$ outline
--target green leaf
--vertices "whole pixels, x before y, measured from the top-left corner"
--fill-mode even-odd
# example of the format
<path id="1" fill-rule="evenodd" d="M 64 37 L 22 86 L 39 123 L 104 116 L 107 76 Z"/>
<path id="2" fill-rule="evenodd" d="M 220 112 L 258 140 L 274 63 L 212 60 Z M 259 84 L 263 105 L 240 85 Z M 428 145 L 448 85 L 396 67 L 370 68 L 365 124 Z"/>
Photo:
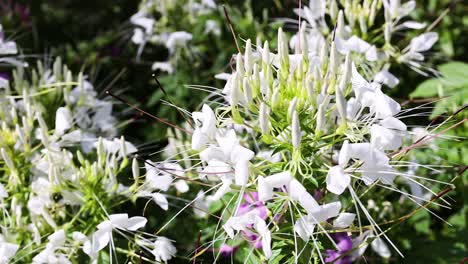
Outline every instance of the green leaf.
<path id="1" fill-rule="evenodd" d="M 441 72 L 448 83 L 449 86 L 459 87 L 460 86 L 468 86 L 468 64 L 460 62 L 451 62 L 442 65 L 438 67 L 440 72 Z"/>
<path id="2" fill-rule="evenodd" d="M 410 98 L 414 98 L 421 97 L 425 98 L 430 97 L 437 96 L 439 87 L 439 86 L 443 85 L 439 79 L 429 79 L 418 85 L 418 87 L 410 94 Z"/>

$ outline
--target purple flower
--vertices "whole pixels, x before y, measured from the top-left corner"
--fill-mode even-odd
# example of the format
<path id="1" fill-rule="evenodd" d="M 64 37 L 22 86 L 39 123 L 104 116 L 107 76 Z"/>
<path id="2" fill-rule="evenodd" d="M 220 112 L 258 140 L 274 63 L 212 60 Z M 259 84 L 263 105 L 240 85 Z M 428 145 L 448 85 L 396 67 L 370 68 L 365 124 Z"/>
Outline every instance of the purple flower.
<path id="1" fill-rule="evenodd" d="M 247 213 L 255 210 L 258 216 L 264 220 L 267 218 L 267 210 L 263 202 L 259 201 L 259 197 L 257 192 L 251 192 L 244 194 L 244 198 L 245 202 L 240 205 L 238 211 L 237 215 L 243 215 Z M 255 233 L 248 230 L 243 230 L 242 233 L 246 240 L 252 244 L 256 249 L 262 248 L 261 238 Z M 253 228 L 252 224 L 249 228 Z"/>
<path id="2" fill-rule="evenodd" d="M 233 247 L 226 244 L 222 244 L 219 249 L 220 254 L 224 257 L 228 257 L 234 254 L 237 249 L 237 247 Z"/>
<path id="3" fill-rule="evenodd" d="M 342 233 L 337 233 L 332 235 L 334 239 L 336 242 L 338 250 L 327 249 L 325 252 L 327 255 L 325 262 L 329 263 L 332 262 L 336 264 L 350 264 L 352 263 L 351 258 L 349 255 L 341 257 L 343 255 L 349 252 L 352 248 L 353 247 L 351 237 L 345 232 L 340 232 Z"/>

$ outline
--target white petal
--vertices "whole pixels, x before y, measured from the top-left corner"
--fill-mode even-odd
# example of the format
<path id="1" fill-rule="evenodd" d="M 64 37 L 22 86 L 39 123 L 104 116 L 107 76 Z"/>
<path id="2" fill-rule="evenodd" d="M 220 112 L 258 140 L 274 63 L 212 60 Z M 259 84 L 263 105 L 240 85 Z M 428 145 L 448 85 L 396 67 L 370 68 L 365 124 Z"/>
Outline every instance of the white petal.
<path id="1" fill-rule="evenodd" d="M 402 131 L 406 131 L 407 129 L 407 127 L 403 122 L 396 118 L 392 117 L 388 117 L 380 121 L 380 124 L 385 127 L 391 129 L 399 130 Z"/>
<path id="2" fill-rule="evenodd" d="M 71 128 L 73 120 L 72 117 L 71 113 L 69 109 L 64 107 L 59 107 L 56 112 L 55 129 L 55 134 L 59 135 L 63 135 L 64 132 L 70 128 Z"/>
<path id="3" fill-rule="evenodd" d="M 187 183 L 185 182 L 187 181 L 182 180 L 178 180 L 174 182 L 174 185 L 178 192 L 183 193 L 187 192 L 189 189 L 189 187 Z"/>
<path id="4" fill-rule="evenodd" d="M 335 167 L 331 167 L 328 173 L 326 178 L 327 190 L 335 194 L 339 195 L 343 193 L 349 185 L 351 181 L 351 177 L 347 174 L 342 170 L 344 169 L 339 166 L 333 166 Z"/>
<path id="5" fill-rule="evenodd" d="M 235 184 L 240 186 L 244 186 L 247 184 L 249 175 L 249 161 L 247 160 L 239 160 L 235 165 Z"/>
<path id="6" fill-rule="evenodd" d="M 288 171 L 284 171 L 286 172 L 283 172 L 272 175 L 265 178 L 265 182 L 269 185 L 275 188 L 279 188 L 283 186 L 288 185 L 291 180 L 292 180 L 292 176 L 290 172 Z"/>
<path id="7" fill-rule="evenodd" d="M 438 34 L 435 32 L 429 32 L 427 33 L 421 34 L 421 35 L 412 39 L 410 45 L 410 50 L 414 52 L 421 52 L 429 50 L 435 43 L 438 39 Z"/>
<path id="8" fill-rule="evenodd" d="M 268 200 L 272 198 L 273 196 L 273 188 L 267 183 L 265 181 L 264 177 L 260 176 L 258 176 L 258 194 L 259 200 L 263 202 Z"/>
<path id="9" fill-rule="evenodd" d="M 167 211 L 168 209 L 168 202 L 166 197 L 165 196 L 165 195 L 158 193 L 154 193 L 153 192 L 152 197 L 156 204 L 162 208 L 163 210 Z"/>
<path id="10" fill-rule="evenodd" d="M 127 229 L 131 231 L 136 231 L 136 230 L 141 228 L 145 226 L 147 222 L 147 219 L 144 217 L 140 216 L 137 216 L 129 218 L 128 223 L 128 225 Z"/>
<path id="11" fill-rule="evenodd" d="M 380 256 L 383 258 L 389 258 L 391 255 L 391 253 L 388 247 L 384 241 L 380 238 L 377 238 L 371 242 L 371 246 L 374 251 Z"/>
<path id="12" fill-rule="evenodd" d="M 335 219 L 333 223 L 334 227 L 340 228 L 344 228 L 348 227 L 352 224 L 354 220 L 356 215 L 352 213 L 340 213 L 338 217 Z"/>
<path id="13" fill-rule="evenodd" d="M 376 82 L 384 84 L 392 88 L 399 84 L 399 80 L 392 74 L 388 71 L 387 70 L 383 70 L 381 71 L 375 75 L 374 80 Z"/>
<path id="14" fill-rule="evenodd" d="M 125 229 L 127 228 L 128 224 L 128 214 L 124 213 L 120 214 L 114 214 L 109 216 L 109 219 L 114 227 Z"/>

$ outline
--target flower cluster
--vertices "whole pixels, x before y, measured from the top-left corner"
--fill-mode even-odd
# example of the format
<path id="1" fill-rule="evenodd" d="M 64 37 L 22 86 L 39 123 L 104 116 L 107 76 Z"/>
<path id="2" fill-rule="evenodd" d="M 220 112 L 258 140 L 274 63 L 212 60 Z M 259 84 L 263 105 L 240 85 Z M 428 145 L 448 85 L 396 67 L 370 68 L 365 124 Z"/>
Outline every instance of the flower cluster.
<path id="1" fill-rule="evenodd" d="M 131 40 L 139 46 L 137 58 L 141 57 L 144 48 L 147 43 L 164 45 L 169 53 L 168 61 L 162 61 L 154 62 L 152 66 L 152 70 L 159 70 L 170 73 L 174 72 L 178 57 L 177 53 L 182 51 L 193 37 L 191 32 L 182 31 L 174 22 L 172 16 L 175 15 L 181 19 L 190 18 L 186 21 L 190 25 L 185 25 L 181 28 L 189 28 L 198 22 L 202 16 L 208 17 L 217 10 L 217 5 L 213 0 L 191 1 L 158 1 L 150 0 L 140 2 L 140 10 L 130 18 L 130 22 L 135 26 Z M 218 22 L 212 19 L 203 19 L 205 30 L 205 34 L 212 34 L 218 37 L 221 32 Z"/>
<path id="2" fill-rule="evenodd" d="M 401 184 L 426 188 L 415 176 L 398 169 L 404 166 L 405 150 L 401 145 L 411 137 L 407 127 L 399 118 L 404 114 L 399 103 L 385 94 L 383 85 L 393 87 L 400 81 L 387 71 L 392 57 L 420 69 L 416 62 L 424 59 L 422 52 L 428 50 L 438 38 L 434 33 L 426 33 L 413 39 L 403 53 L 398 53 L 390 43 L 392 33 L 403 28 L 421 28 L 420 24 L 412 21 L 399 24 L 401 19 L 413 9 L 413 1 L 400 6 L 398 1 L 384 2 L 385 24 L 380 32 L 368 33 L 380 9 L 381 1 L 366 1 L 362 4 L 343 1 L 344 11 L 338 9 L 335 1 L 312 1 L 311 6 L 297 11 L 310 24 L 304 23 L 297 34 L 289 42 L 281 27 L 278 32 L 277 52 L 271 52 L 269 43 L 257 43 L 255 49 L 250 40 L 246 40 L 244 51 L 235 56 L 235 69 L 231 74 L 223 73 L 216 77 L 227 80 L 224 89 L 212 93 L 210 104 L 203 105 L 201 112 L 192 112 L 193 129 L 190 133 L 191 147 L 184 147 L 185 142 L 170 138 L 167 150 L 171 155 L 165 163 L 186 165 L 185 175 L 202 181 L 211 188 L 199 194 L 192 203 L 198 208 L 211 209 L 213 204 L 221 203 L 220 228 L 215 229 L 208 247 L 219 248 L 218 254 L 224 255 L 235 252 L 245 242 L 254 246 L 242 256 L 249 258 L 269 259 L 284 258 L 286 253 L 293 251 L 292 262 L 306 257 L 321 262 L 349 263 L 362 255 L 369 243 L 380 257 L 390 258 L 389 243 L 395 251 L 400 252 L 387 235 L 379 220 L 388 220 L 392 208 L 381 212 L 380 216 L 373 216 L 363 202 L 363 196 L 372 192 L 393 191 L 419 206 L 430 201 L 420 195 L 421 191 L 411 194 L 399 189 Z M 385 42 L 383 48 L 362 38 L 372 39 L 380 34 Z M 325 14 L 338 24 L 332 33 L 326 25 Z M 263 255 L 259 253 L 255 248 L 262 248 Z M 294 50 L 290 54 L 290 43 Z"/>
<path id="3" fill-rule="evenodd" d="M 88 255 L 94 263 L 103 258 L 114 258 L 116 254 L 123 254 L 130 258 L 141 258 L 135 251 L 143 249 L 154 256 L 149 261 L 168 261 L 176 252 L 169 239 L 137 231 L 146 225 L 146 218 L 137 216 L 129 218 L 127 214 L 112 214 L 125 204 L 138 199 L 140 190 L 144 184 L 140 184 L 138 163 L 133 160 L 133 171 L 135 178 L 132 185 L 128 186 L 128 180 L 121 176 L 129 162 L 128 155 L 137 151 L 134 145 L 122 138 L 116 138 L 116 121 L 112 114 L 112 102 L 99 98 L 92 85 L 82 73 L 75 75 L 58 58 L 50 69 L 39 62 L 35 69 L 19 67 L 12 74 L 12 80 L 2 78 L 0 90 L 0 204 L 2 208 L 0 240 L 0 263 L 20 262 L 45 263 L 75 263 L 83 260 L 84 255 Z M 0 50 L 5 54 L 15 54 L 17 50 L 14 42 L 5 41 L 2 34 Z M 113 231 L 130 243 L 128 248 L 115 244 Z M 103 249 L 108 246 L 109 254 Z"/>
<path id="4" fill-rule="evenodd" d="M 367 78 L 373 78 L 377 82 L 393 87 L 399 83 L 398 79 L 388 71 L 394 61 L 406 64 L 419 73 L 424 74 L 432 69 L 424 65 L 424 53 L 430 49 L 438 39 L 438 34 L 434 32 L 425 32 L 410 40 L 405 38 L 403 42 L 410 41 L 406 47 L 401 47 L 401 31 L 410 29 L 419 30 L 426 28 L 426 24 L 406 19 L 408 15 L 416 8 L 416 1 L 408 1 L 404 3 L 396 0 L 350 1 L 324 0 L 310 1 L 309 5 L 294 11 L 305 21 L 299 26 L 306 27 L 305 32 L 310 52 L 319 54 L 324 42 L 332 35 L 335 41 L 337 50 L 340 54 L 344 55 L 350 52 L 354 53 L 354 59 L 356 63 L 369 65 L 365 72 Z M 300 51 L 300 34 L 298 33 L 290 40 L 290 46 L 298 52 Z M 383 23 L 379 15 L 383 13 Z"/>

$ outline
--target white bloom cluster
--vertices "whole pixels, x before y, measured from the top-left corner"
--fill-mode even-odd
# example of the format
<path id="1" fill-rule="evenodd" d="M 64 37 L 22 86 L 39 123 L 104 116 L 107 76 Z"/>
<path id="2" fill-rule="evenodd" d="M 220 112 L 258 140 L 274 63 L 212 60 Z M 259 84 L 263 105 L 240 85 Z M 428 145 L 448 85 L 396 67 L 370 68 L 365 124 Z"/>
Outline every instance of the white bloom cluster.
<path id="1" fill-rule="evenodd" d="M 138 198 L 137 190 L 143 190 L 136 175 L 134 184 L 130 187 L 123 185 L 119 176 L 129 162 L 128 155 L 137 152 L 136 147 L 122 138 L 116 138 L 116 121 L 112 114 L 112 103 L 98 98 L 92 84 L 81 74 L 74 76 L 70 70 L 57 59 L 51 69 L 45 69 L 41 62 L 36 69 L 17 68 L 13 73 L 13 81 L 0 88 L 0 202 L 3 212 L 1 217 L 2 229 L 0 236 L 0 263 L 8 263 L 12 261 L 30 261 L 34 263 L 76 263 L 78 256 L 77 252 L 81 248 L 96 264 L 102 249 L 109 245 L 115 250 L 112 231 L 122 232 L 125 239 L 133 242 L 134 248 L 138 247 L 137 240 L 145 239 L 155 245 L 146 248 L 149 253 L 154 252 L 154 259 L 166 261 L 176 253 L 169 241 L 164 245 L 152 242 L 142 233 L 135 234 L 136 240 L 131 240 L 127 235 L 146 225 L 146 217 L 129 217 L 125 214 L 106 215 L 120 204 Z M 135 159 L 133 171 L 138 174 L 139 168 Z M 26 74 L 26 70 L 32 70 L 31 78 Z M 151 239 L 163 239 L 151 236 Z"/>
<path id="2" fill-rule="evenodd" d="M 192 33 L 184 31 L 179 27 L 171 25 L 171 13 L 176 12 L 178 16 L 185 16 L 190 18 L 190 24 L 195 24 L 197 20 L 200 16 L 208 15 L 216 11 L 217 7 L 216 3 L 212 0 L 190 1 L 185 1 L 177 2 L 171 1 L 150 0 L 140 3 L 140 10 L 130 18 L 130 22 L 135 26 L 131 40 L 139 46 L 137 58 L 140 58 L 144 48 L 147 43 L 160 44 L 165 46 L 169 52 L 169 57 L 167 61 L 158 62 L 154 62 L 152 66 L 152 70 L 159 70 L 170 73 L 174 72 L 176 52 L 187 47 L 188 42 L 190 42 L 193 37 Z M 208 19 L 205 23 L 205 34 L 211 34 L 219 36 L 221 32 L 219 25 L 215 20 Z M 156 19 L 154 14 L 158 14 L 160 18 Z"/>
<path id="3" fill-rule="evenodd" d="M 235 56 L 236 66 L 232 74 L 223 73 L 217 76 L 227 81 L 224 89 L 213 93 L 215 110 L 205 103 L 200 112 L 193 112 L 194 129 L 191 135 L 191 147 L 187 150 L 180 150 L 182 145 L 171 141 L 171 162 L 177 154 L 176 150 L 198 154 L 199 160 L 181 158 L 177 163 L 189 165 L 189 170 L 196 168 L 195 176 L 212 186 L 207 192 L 215 191 L 207 197 L 203 191 L 193 200 L 197 207 L 210 208 L 207 204 L 222 201 L 228 210 L 223 211 L 223 228 L 227 236 L 219 235 L 216 240 L 238 239 L 252 242 L 257 247 L 259 242 L 266 258 L 270 258 L 275 245 L 272 235 L 277 231 L 278 236 L 290 232 L 289 236 L 298 236 L 306 242 L 312 242 L 316 259 L 325 262 L 320 247 L 335 230 L 357 229 L 366 234 L 354 239 L 355 243 L 371 243 L 374 250 L 382 257 L 388 258 L 391 254 L 383 238 L 400 253 L 361 201 L 361 192 L 368 192 L 377 187 L 399 192 L 419 206 L 426 198 L 402 192 L 398 188 L 399 183 L 422 185 L 410 175 L 399 171 L 397 157 L 402 157 L 401 147 L 408 136 L 407 127 L 399 118 L 401 105 L 383 92 L 383 85 L 393 87 L 400 81 L 388 71 L 390 58 L 409 57 L 403 61 L 417 68 L 411 58 L 423 59 L 421 52 L 428 50 L 438 38 L 434 33 L 426 33 L 412 40 L 410 46 L 401 53 L 390 52 L 392 32 L 405 28 L 421 28 L 420 24 L 412 21 L 399 24 L 401 19 L 414 8 L 413 1 L 400 6 L 399 1 L 384 1 L 385 31 L 381 32 L 384 43 L 382 47 L 364 40 L 368 27 L 372 26 L 379 10 L 380 1 L 351 2 L 343 1 L 344 11 L 339 10 L 336 1 L 311 1 L 311 6 L 296 10 L 306 21 L 290 42 L 280 27 L 278 34 L 277 53 L 271 52 L 268 42 L 257 43 L 255 50 L 250 40 L 246 40 L 244 52 Z M 338 24 L 332 34 L 326 23 L 326 13 Z M 246 209 L 244 205 L 251 203 L 261 207 Z M 358 258 L 365 250 L 359 250 L 352 258 Z M 207 215 L 195 210 L 197 216 Z M 300 254 L 296 246 L 295 257 Z M 403 180 L 397 182 L 397 175 Z M 290 43 L 294 52 L 290 53 Z"/>

